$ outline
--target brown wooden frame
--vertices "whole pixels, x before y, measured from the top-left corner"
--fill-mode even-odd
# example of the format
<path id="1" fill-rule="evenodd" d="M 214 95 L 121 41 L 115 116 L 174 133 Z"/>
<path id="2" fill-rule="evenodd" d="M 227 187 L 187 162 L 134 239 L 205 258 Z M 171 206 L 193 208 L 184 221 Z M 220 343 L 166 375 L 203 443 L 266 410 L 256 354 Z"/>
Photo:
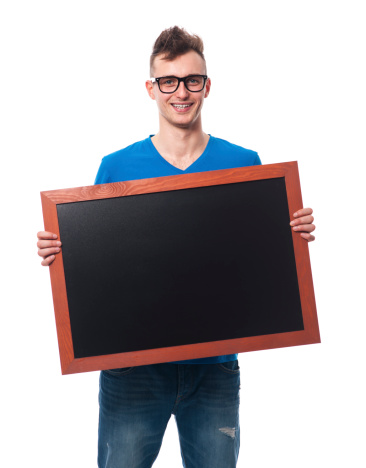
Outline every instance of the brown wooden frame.
<path id="1" fill-rule="evenodd" d="M 320 339 L 309 254 L 307 242 L 296 233 L 292 232 L 294 250 L 304 325 L 304 330 L 298 331 L 187 345 L 75 359 L 74 356 L 62 253 L 58 254 L 50 267 L 50 273 L 61 364 L 62 374 L 74 373 L 150 364 L 259 350 L 308 344 L 319 343 Z M 57 204 L 94 200 L 191 188 L 284 177 L 285 181 L 290 216 L 302 207 L 302 200 L 297 162 L 283 163 L 172 176 L 98 185 L 68 189 L 41 192 L 45 229 L 60 236 L 57 213 Z"/>

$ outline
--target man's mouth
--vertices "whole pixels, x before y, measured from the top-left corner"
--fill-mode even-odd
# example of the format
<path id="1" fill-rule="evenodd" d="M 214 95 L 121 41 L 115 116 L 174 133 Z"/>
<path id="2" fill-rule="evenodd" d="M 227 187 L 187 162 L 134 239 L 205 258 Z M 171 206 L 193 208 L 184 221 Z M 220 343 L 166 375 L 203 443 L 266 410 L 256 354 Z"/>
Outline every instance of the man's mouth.
<path id="1" fill-rule="evenodd" d="M 192 104 L 172 104 L 173 107 L 178 110 L 184 110 L 191 107 L 194 104 L 190 103 Z"/>

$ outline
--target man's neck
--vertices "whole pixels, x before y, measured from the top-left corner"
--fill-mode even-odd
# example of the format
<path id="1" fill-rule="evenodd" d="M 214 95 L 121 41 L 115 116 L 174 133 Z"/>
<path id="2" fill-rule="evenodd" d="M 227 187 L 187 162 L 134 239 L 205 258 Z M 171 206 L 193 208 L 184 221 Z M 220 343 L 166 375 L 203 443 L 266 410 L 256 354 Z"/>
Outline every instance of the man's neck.
<path id="1" fill-rule="evenodd" d="M 182 170 L 186 169 L 192 164 L 201 156 L 205 149 L 209 140 L 209 136 L 203 132 L 201 127 L 194 129 L 179 128 L 171 126 L 167 128 L 161 127 L 159 131 L 152 139 L 153 144 L 161 156 L 165 159 L 172 165 Z"/>

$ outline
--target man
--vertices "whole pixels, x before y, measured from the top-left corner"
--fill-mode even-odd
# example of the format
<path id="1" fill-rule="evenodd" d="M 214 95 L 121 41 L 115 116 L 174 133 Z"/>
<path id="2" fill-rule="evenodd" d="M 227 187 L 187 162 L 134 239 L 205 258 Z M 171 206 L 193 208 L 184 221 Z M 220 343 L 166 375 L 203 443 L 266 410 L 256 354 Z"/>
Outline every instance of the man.
<path id="1" fill-rule="evenodd" d="M 150 468 L 157 457 L 166 427 L 171 415 L 175 415 L 178 428 L 183 464 L 186 468 L 230 468 L 236 466 L 239 449 L 239 371 L 236 354 L 181 362 L 102 371 L 100 377 L 100 393 L 99 442 L 98 463 L 100 468 Z M 182 29 L 175 27 L 162 32 L 155 43 L 150 61 L 150 79 L 145 83 L 150 98 L 156 101 L 159 113 L 159 133 L 108 156 L 103 159 L 96 178 L 96 184 L 255 165 L 261 163 L 258 154 L 204 133 L 202 129 L 201 110 L 205 99 L 210 93 L 211 81 L 208 77 L 201 38 L 189 34 Z M 42 265 L 50 265 L 60 250 L 61 243 L 54 234 L 41 231 L 38 235 L 39 256 L 43 257 Z M 312 209 L 306 208 L 294 214 L 293 228 L 307 241 L 314 241 Z"/>

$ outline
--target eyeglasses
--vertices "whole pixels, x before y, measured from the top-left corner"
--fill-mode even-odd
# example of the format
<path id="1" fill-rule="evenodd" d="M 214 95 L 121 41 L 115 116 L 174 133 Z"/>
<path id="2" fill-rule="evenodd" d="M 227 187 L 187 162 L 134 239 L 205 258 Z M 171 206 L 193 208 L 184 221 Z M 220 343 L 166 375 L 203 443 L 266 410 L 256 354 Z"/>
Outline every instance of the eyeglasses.
<path id="1" fill-rule="evenodd" d="M 205 75 L 190 75 L 182 78 L 171 76 L 161 77 L 155 78 L 151 78 L 152 83 L 157 82 L 160 91 L 167 94 L 175 92 L 178 88 L 181 82 L 183 82 L 187 90 L 191 92 L 198 92 L 202 91 L 205 85 L 206 81 L 208 77 Z"/>

